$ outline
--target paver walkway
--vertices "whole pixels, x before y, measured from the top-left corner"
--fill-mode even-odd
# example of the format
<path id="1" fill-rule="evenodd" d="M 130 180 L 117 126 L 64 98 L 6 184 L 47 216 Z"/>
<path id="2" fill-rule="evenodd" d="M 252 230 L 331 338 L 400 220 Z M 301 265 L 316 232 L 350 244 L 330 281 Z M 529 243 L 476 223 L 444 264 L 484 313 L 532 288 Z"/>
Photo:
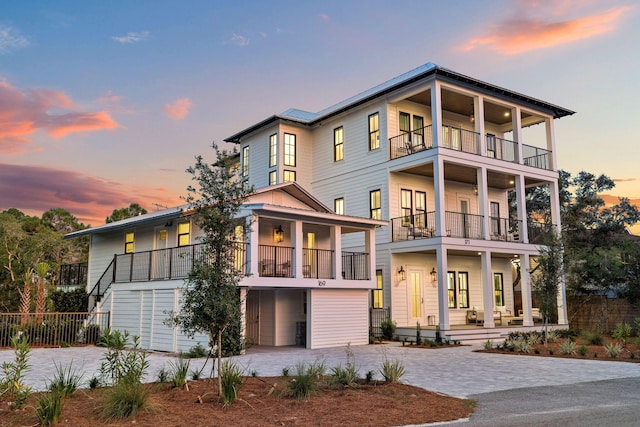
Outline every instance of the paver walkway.
<path id="1" fill-rule="evenodd" d="M 392 344 L 350 347 L 362 376 L 371 369 L 380 378 L 378 371 L 385 358 L 402 360 L 407 371 L 401 382 L 418 386 L 433 391 L 459 397 L 502 390 L 549 385 L 562 385 L 619 378 L 640 377 L 640 365 L 621 362 L 536 357 L 478 353 L 472 351 L 480 347 L 467 346 L 433 349 L 407 348 Z M 245 369 L 248 376 L 254 371 L 257 375 L 266 376 L 281 375 L 283 367 L 293 368 L 297 363 L 323 361 L 328 369 L 346 362 L 346 347 L 311 350 L 289 347 L 252 347 L 245 355 L 234 357 Z M 44 390 L 48 381 L 55 375 L 55 364 L 65 367 L 72 363 L 74 368 L 82 370 L 85 382 L 98 374 L 101 359 L 105 350 L 99 347 L 76 347 L 53 349 L 33 349 L 30 358 L 31 368 L 26 377 L 26 383 L 37 390 Z M 145 380 L 154 381 L 160 368 L 169 368 L 169 363 L 175 360 L 175 355 L 160 353 L 149 353 L 150 367 Z M 0 363 L 13 360 L 13 350 L 2 350 L 0 354 Z M 201 367 L 206 359 L 191 359 L 191 370 Z M 205 376 L 210 373 L 211 360 L 205 368 Z"/>

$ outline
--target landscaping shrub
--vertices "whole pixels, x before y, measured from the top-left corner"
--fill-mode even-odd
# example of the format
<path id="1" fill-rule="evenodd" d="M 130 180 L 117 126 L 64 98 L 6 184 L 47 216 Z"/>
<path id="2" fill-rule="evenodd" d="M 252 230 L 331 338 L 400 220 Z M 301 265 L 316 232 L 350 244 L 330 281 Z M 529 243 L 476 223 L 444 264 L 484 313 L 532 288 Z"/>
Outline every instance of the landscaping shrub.
<path id="1" fill-rule="evenodd" d="M 28 360 L 31 350 L 26 336 L 19 338 L 17 336 L 12 338 L 12 344 L 14 348 L 14 360 L 11 362 L 3 362 L 2 367 L 2 377 L 0 377 L 0 397 L 7 396 L 9 400 L 13 403 L 17 409 L 23 406 L 27 398 L 31 393 L 31 387 L 24 385 L 25 373 L 29 368 Z"/>
<path id="2" fill-rule="evenodd" d="M 404 374 L 405 373 L 405 369 L 404 365 L 398 359 L 392 360 L 385 358 L 380 372 L 386 382 L 391 383 L 397 383 Z"/>
<path id="3" fill-rule="evenodd" d="M 622 322 L 618 322 L 612 333 L 612 337 L 622 343 L 622 345 L 626 345 L 631 335 L 632 329 L 630 324 Z"/>
<path id="4" fill-rule="evenodd" d="M 563 354 L 570 355 L 575 355 L 576 353 L 576 343 L 570 339 L 565 339 L 561 344 L 561 350 Z"/>
<path id="5" fill-rule="evenodd" d="M 196 344 L 196 345 L 192 347 L 186 352 L 182 352 L 180 353 L 180 357 L 185 358 L 200 358 L 207 357 L 209 353 L 209 351 L 199 343 Z"/>
<path id="6" fill-rule="evenodd" d="M 37 399 L 36 414 L 41 426 L 49 426 L 58 423 L 63 409 L 62 395 L 57 392 L 51 392 L 42 395 Z"/>
<path id="7" fill-rule="evenodd" d="M 159 383 L 164 383 L 168 381 L 170 373 L 163 367 L 157 372 L 156 377 L 156 381 Z"/>
<path id="8" fill-rule="evenodd" d="M 606 344 L 604 347 L 608 357 L 611 358 L 617 358 L 621 351 L 622 351 L 622 347 L 617 343 L 613 343 L 615 344 Z"/>
<path id="9" fill-rule="evenodd" d="M 316 388 L 316 379 L 315 370 L 310 365 L 308 366 L 301 362 L 295 366 L 295 374 L 288 382 L 288 386 L 289 396 L 299 399 L 305 399 L 309 397 Z"/>
<path id="10" fill-rule="evenodd" d="M 493 342 L 492 340 L 488 340 L 483 343 L 483 348 L 486 350 L 491 350 L 493 347 Z"/>
<path id="11" fill-rule="evenodd" d="M 341 364 L 331 369 L 331 383 L 354 388 L 358 386 L 357 381 L 359 377 L 358 369 L 355 364 L 355 360 L 353 352 L 349 344 L 346 349 L 347 362 L 344 368 Z"/>
<path id="12" fill-rule="evenodd" d="M 579 347 L 579 354 L 582 356 L 586 356 L 588 352 L 588 347 L 584 344 Z"/>
<path id="13" fill-rule="evenodd" d="M 531 345 L 529 341 L 525 339 L 518 339 L 513 342 L 515 349 L 516 349 L 522 353 L 529 353 L 531 349 Z"/>
<path id="14" fill-rule="evenodd" d="M 140 382 L 150 364 L 147 360 L 147 354 L 140 347 L 139 336 L 133 336 L 133 346 L 130 350 L 126 348 L 129 338 L 129 332 L 120 333 L 120 331 L 110 331 L 108 328 L 99 343 L 108 348 L 103 358 L 100 369 L 102 379 L 106 383 L 116 384 L 125 378 L 131 382 Z"/>
<path id="15" fill-rule="evenodd" d="M 49 383 L 48 388 L 49 391 L 62 397 L 67 397 L 73 395 L 80 385 L 83 374 L 73 367 L 73 362 L 69 363 L 69 365 L 64 369 L 61 364 L 59 365 L 54 362 L 56 372 L 53 380 Z"/>
<path id="16" fill-rule="evenodd" d="M 600 332 L 596 331 L 585 331 L 581 334 L 583 339 L 592 345 L 602 345 L 604 340 L 603 336 Z"/>
<path id="17" fill-rule="evenodd" d="M 391 320 L 392 319 L 388 318 L 381 322 L 380 326 L 383 339 L 387 340 L 391 340 L 393 339 L 396 328 L 396 322 Z"/>
<path id="18" fill-rule="evenodd" d="M 190 360 L 180 357 L 179 357 L 176 362 L 170 362 L 171 375 L 171 379 L 174 388 L 180 388 L 186 385 L 187 381 L 187 377 L 189 370 Z"/>
<path id="19" fill-rule="evenodd" d="M 132 381 L 126 377 L 117 383 L 105 394 L 105 398 L 102 409 L 102 417 L 108 420 L 127 418 L 134 415 L 139 411 L 143 409 L 150 409 L 150 405 L 151 389 L 140 382 Z"/>
<path id="20" fill-rule="evenodd" d="M 236 363 L 226 360 L 228 361 L 223 362 L 219 373 L 221 380 L 222 387 L 221 394 L 224 403 L 227 404 L 234 402 L 237 398 L 238 392 L 242 383 L 242 377 L 243 375 L 241 370 Z"/>

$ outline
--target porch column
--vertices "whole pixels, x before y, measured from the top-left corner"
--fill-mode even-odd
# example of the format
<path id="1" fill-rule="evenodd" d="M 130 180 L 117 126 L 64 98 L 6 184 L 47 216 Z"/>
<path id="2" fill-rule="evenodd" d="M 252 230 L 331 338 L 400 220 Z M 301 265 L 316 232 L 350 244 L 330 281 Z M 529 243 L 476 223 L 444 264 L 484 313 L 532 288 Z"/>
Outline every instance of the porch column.
<path id="1" fill-rule="evenodd" d="M 479 212 L 481 216 L 482 231 L 481 235 L 484 240 L 490 240 L 490 224 L 488 200 L 488 190 L 487 171 L 485 166 L 476 169 L 476 178 L 478 194 Z"/>
<path id="2" fill-rule="evenodd" d="M 255 216 L 254 221 L 249 230 L 249 258 L 248 263 L 249 271 L 246 273 L 257 276 L 260 274 L 259 267 L 259 238 L 260 218 Z"/>
<path id="3" fill-rule="evenodd" d="M 559 182 L 556 180 L 549 182 L 550 202 L 550 206 L 552 222 L 555 228 L 553 230 L 559 238 L 561 231 L 560 203 L 559 198 Z"/>
<path id="4" fill-rule="evenodd" d="M 495 328 L 495 325 L 493 317 L 494 305 L 494 289 L 491 265 L 491 251 L 483 251 L 480 256 L 482 280 L 483 298 L 484 324 L 484 328 Z"/>
<path id="5" fill-rule="evenodd" d="M 554 123 L 552 117 L 545 118 L 546 132 L 547 148 L 550 152 L 549 161 L 549 166 L 548 164 L 550 170 L 557 170 L 557 158 L 555 146 L 555 140 Z"/>
<path id="6" fill-rule="evenodd" d="M 558 325 L 568 325 L 567 307 L 566 294 L 566 287 L 565 276 L 564 272 L 563 261 L 561 263 L 562 272 L 560 282 L 560 287 L 558 291 L 557 300 Z"/>
<path id="7" fill-rule="evenodd" d="M 447 273 L 448 269 L 447 256 L 447 249 L 439 245 L 436 249 L 437 272 L 438 280 L 438 301 L 439 325 L 441 330 L 449 330 L 450 328 L 448 300 Z"/>
<path id="8" fill-rule="evenodd" d="M 330 230 L 332 244 L 332 248 L 334 251 L 334 258 L 335 256 L 334 265 L 335 270 L 334 273 L 334 278 L 339 280 L 343 279 L 342 274 L 343 268 L 342 270 L 341 232 L 341 226 L 333 226 Z"/>
<path id="9" fill-rule="evenodd" d="M 519 230 L 520 240 L 524 243 L 529 243 L 528 234 L 528 219 L 526 209 L 526 205 L 525 182 L 523 175 L 517 175 L 515 181 L 516 189 L 517 211 L 517 219 L 521 222 Z"/>
<path id="10" fill-rule="evenodd" d="M 295 273 L 294 277 L 299 278 L 303 278 L 303 226 L 302 221 L 295 220 L 291 228 L 292 230 L 292 241 L 294 248 L 294 261 Z"/>
<path id="11" fill-rule="evenodd" d="M 474 99 L 474 104 L 475 130 L 478 134 L 479 142 L 480 155 L 485 156 L 487 155 L 486 146 L 485 128 L 484 117 L 484 100 L 483 96 L 479 96 Z"/>
<path id="12" fill-rule="evenodd" d="M 245 342 L 246 334 L 246 308 L 247 292 L 248 294 L 247 288 L 240 288 L 240 300 L 241 306 L 240 304 L 241 314 L 241 327 L 240 334 L 241 342 Z M 241 354 L 245 354 L 245 348 L 242 347 Z"/>
<path id="13" fill-rule="evenodd" d="M 369 280 L 376 278 L 376 248 L 375 229 L 368 229 L 365 234 L 365 247 L 366 251 L 369 255 L 369 264 L 367 267 L 369 271 Z"/>
<path id="14" fill-rule="evenodd" d="M 442 112 L 441 89 L 440 81 L 439 83 L 436 79 L 430 86 L 431 102 L 432 140 L 433 148 L 436 148 L 442 145 Z"/>
<path id="15" fill-rule="evenodd" d="M 433 163 L 434 171 L 434 181 L 435 215 L 436 237 L 444 237 L 448 235 L 446 228 L 446 218 L 445 211 L 446 207 L 445 200 L 445 189 L 444 166 L 444 162 L 440 156 L 437 156 Z"/>
<path id="16" fill-rule="evenodd" d="M 523 326 L 533 326 L 534 324 L 531 311 L 532 305 L 530 271 L 530 258 L 528 253 L 524 253 L 521 258 L 521 284 L 522 294 Z"/>
<path id="17" fill-rule="evenodd" d="M 519 107 L 514 107 L 511 111 L 512 117 L 513 137 L 516 144 L 516 160 L 519 164 L 523 164 L 524 162 L 522 151 L 522 130 L 521 115 L 521 111 Z"/>

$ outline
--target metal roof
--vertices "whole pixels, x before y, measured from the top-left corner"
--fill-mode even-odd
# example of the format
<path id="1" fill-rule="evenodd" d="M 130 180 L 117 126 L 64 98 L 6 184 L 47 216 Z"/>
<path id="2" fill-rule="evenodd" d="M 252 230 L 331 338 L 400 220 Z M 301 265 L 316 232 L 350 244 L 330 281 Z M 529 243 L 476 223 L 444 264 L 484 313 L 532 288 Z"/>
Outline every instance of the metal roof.
<path id="1" fill-rule="evenodd" d="M 274 115 L 243 130 L 225 139 L 226 142 L 239 143 L 241 138 L 267 125 L 280 120 L 284 120 L 303 125 L 312 125 L 348 110 L 414 82 L 432 75 L 442 76 L 444 78 L 477 88 L 485 92 L 512 99 L 529 104 L 550 112 L 556 118 L 574 114 L 573 111 L 497 86 L 469 77 L 433 63 L 429 62 L 425 64 L 335 104 L 316 113 L 291 108 L 280 114 Z"/>

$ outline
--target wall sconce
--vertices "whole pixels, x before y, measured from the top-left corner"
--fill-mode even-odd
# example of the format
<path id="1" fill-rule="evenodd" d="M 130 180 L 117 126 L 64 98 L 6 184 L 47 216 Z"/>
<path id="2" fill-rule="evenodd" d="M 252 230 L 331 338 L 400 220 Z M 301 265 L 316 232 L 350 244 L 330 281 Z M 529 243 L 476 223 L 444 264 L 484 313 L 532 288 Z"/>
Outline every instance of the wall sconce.
<path id="1" fill-rule="evenodd" d="M 437 283 L 438 278 L 437 276 L 437 272 L 435 268 L 436 267 L 433 267 L 430 273 L 431 280 L 433 284 Z"/>
<path id="2" fill-rule="evenodd" d="M 281 225 L 279 225 L 277 229 L 274 229 L 274 242 L 279 243 L 283 242 L 284 240 L 284 232 Z"/>
<path id="3" fill-rule="evenodd" d="M 478 187 L 475 183 L 473 186 L 473 191 L 475 196 L 476 195 L 477 197 L 478 193 Z"/>
<path id="4" fill-rule="evenodd" d="M 404 266 L 400 266 L 400 268 L 398 271 L 398 281 L 404 281 L 406 278 L 406 272 L 403 267 Z"/>

